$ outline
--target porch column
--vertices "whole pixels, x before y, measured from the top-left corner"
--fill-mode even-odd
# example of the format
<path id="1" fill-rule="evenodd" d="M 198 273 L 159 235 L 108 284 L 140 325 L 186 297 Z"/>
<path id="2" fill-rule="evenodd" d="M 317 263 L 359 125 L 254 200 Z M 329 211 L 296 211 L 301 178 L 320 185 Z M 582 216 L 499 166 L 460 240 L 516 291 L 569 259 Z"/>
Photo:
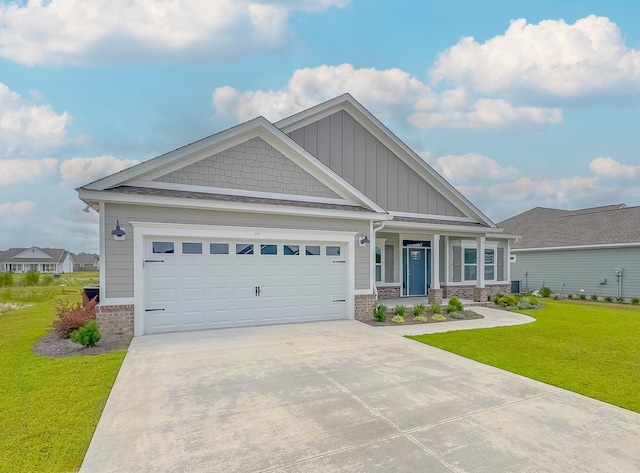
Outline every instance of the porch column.
<path id="1" fill-rule="evenodd" d="M 485 236 L 477 236 L 477 264 L 476 287 L 474 291 L 474 301 L 479 302 L 487 302 L 487 291 L 485 287 L 485 266 L 484 262 L 485 244 Z"/>
<path id="2" fill-rule="evenodd" d="M 440 285 L 440 276 L 439 272 L 440 268 L 439 256 L 440 240 L 440 235 L 434 235 L 432 240 L 431 255 L 431 284 L 428 293 L 428 300 L 431 302 L 442 303 L 443 294 Z"/>

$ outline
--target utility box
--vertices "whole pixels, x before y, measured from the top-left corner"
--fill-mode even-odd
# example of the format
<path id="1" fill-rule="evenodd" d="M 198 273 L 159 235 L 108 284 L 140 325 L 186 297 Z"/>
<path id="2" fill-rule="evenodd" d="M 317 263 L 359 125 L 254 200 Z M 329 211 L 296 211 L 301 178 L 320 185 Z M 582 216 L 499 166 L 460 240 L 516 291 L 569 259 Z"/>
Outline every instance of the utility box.
<path id="1" fill-rule="evenodd" d="M 511 293 L 514 294 L 520 293 L 520 280 L 512 280 L 511 283 Z"/>

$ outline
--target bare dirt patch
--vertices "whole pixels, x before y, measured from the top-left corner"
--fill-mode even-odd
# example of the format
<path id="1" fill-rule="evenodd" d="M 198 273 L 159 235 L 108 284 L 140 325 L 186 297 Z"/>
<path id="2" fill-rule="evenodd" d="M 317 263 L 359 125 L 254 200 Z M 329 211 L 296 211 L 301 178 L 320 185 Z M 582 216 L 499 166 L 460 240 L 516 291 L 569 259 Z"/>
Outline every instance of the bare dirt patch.
<path id="1" fill-rule="evenodd" d="M 59 358 L 71 356 L 89 356 L 102 354 L 118 350 L 126 350 L 131 342 L 126 340 L 120 341 L 100 341 L 93 347 L 85 347 L 69 339 L 61 339 L 54 331 L 50 331 L 40 338 L 34 345 L 33 350 L 37 355 L 45 357 Z"/>

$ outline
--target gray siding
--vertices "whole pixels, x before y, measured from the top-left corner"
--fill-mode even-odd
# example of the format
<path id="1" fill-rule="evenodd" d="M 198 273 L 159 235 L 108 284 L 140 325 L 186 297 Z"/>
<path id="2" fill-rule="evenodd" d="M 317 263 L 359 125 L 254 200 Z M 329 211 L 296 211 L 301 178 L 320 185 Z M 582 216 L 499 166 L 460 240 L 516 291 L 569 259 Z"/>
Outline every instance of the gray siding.
<path id="1" fill-rule="evenodd" d="M 345 111 L 340 111 L 288 134 L 290 137 L 325 164 L 386 210 L 393 211 L 452 216 L 466 216 L 460 210 L 409 167 Z"/>
<path id="2" fill-rule="evenodd" d="M 161 182 L 257 191 L 320 197 L 339 198 L 337 194 L 260 138 L 254 138 L 246 142 L 156 179 Z"/>
<path id="3" fill-rule="evenodd" d="M 316 230 L 362 232 L 369 233 L 369 221 L 352 221 L 344 219 L 335 219 L 271 215 L 250 213 L 209 211 L 196 209 L 171 208 L 119 204 L 105 204 L 105 256 L 106 296 L 110 298 L 133 297 L 133 229 L 129 221 L 209 225 L 219 225 Z M 369 246 L 361 247 L 355 244 L 355 289 L 366 289 L 370 287 Z M 126 233 L 126 241 L 115 241 L 111 235 L 117 219 Z"/>
<path id="4" fill-rule="evenodd" d="M 539 290 L 543 284 L 558 293 L 571 294 L 580 294 L 581 288 L 588 297 L 593 294 L 603 297 L 607 296 L 616 297 L 617 291 L 614 268 L 623 268 L 622 281 L 622 296 L 626 298 L 640 297 L 640 247 L 630 248 L 586 249 L 516 253 L 516 262 L 511 264 L 511 279 L 521 281 L 521 291 Z M 607 283 L 601 284 L 605 279 Z"/>

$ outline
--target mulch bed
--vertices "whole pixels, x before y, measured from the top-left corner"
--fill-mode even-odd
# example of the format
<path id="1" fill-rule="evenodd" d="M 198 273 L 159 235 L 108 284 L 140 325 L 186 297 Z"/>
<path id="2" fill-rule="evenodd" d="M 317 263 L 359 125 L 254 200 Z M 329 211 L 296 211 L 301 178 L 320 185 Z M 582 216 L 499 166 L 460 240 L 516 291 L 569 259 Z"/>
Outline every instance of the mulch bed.
<path id="1" fill-rule="evenodd" d="M 474 311 L 475 316 L 470 316 L 460 319 L 450 317 L 446 314 L 441 314 L 446 318 L 443 321 L 431 320 L 431 315 L 429 315 L 426 322 L 422 322 L 416 321 L 411 317 L 405 317 L 405 323 L 400 323 L 392 322 L 391 319 L 394 315 L 387 315 L 387 322 L 378 322 L 373 319 L 365 320 L 361 321 L 371 326 L 391 326 L 414 325 L 419 325 L 439 323 L 453 322 L 465 320 L 469 320 L 480 319 L 484 318 L 483 316 L 475 312 Z"/>
<path id="2" fill-rule="evenodd" d="M 62 339 L 53 331 L 49 331 L 34 344 L 33 351 L 38 355 L 44 357 L 61 358 L 71 356 L 86 356 L 97 355 L 114 351 L 119 350 L 127 349 L 131 341 L 121 341 L 99 342 L 93 347 L 86 348 L 81 345 L 69 339 Z"/>

